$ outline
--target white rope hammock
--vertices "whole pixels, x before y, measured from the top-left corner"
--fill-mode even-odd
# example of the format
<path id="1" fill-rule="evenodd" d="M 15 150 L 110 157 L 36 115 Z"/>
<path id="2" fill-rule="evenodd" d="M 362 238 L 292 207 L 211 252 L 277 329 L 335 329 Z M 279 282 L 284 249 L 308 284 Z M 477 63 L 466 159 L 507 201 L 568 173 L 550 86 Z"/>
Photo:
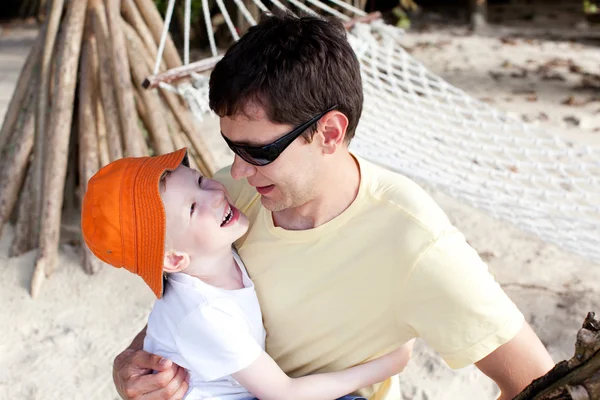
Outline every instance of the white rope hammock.
<path id="1" fill-rule="evenodd" d="M 559 137 L 510 117 L 477 100 L 430 72 L 403 49 L 398 41 L 404 31 L 375 20 L 368 23 L 355 22 L 348 33 L 348 38 L 361 64 L 365 99 L 363 115 L 350 148 L 360 156 L 417 180 L 431 185 L 468 204 L 535 234 L 544 240 L 600 263 L 600 151 L 589 147 L 570 144 Z M 365 17 L 366 13 L 340 0 L 321 1 L 317 0 L 287 0 L 286 5 L 278 0 L 270 0 L 270 6 L 313 14 L 315 9 L 347 22 L 357 17 Z M 208 105 L 208 77 L 190 71 L 190 80 L 173 85 L 161 81 L 158 86 L 181 94 L 199 119 L 210 113 Z M 220 57 L 217 51 L 207 1 L 203 0 L 203 9 L 213 58 L 205 61 L 212 65 Z M 158 74 L 175 0 L 170 0 L 154 73 Z M 184 61 L 189 64 L 189 20 L 191 1 L 185 0 L 186 15 Z M 240 38 L 222 0 L 216 0 L 217 4 L 234 39 Z M 241 0 L 233 0 L 247 22 L 252 25 L 257 23 Z M 267 5 L 260 0 L 252 0 L 261 11 L 268 11 Z"/>

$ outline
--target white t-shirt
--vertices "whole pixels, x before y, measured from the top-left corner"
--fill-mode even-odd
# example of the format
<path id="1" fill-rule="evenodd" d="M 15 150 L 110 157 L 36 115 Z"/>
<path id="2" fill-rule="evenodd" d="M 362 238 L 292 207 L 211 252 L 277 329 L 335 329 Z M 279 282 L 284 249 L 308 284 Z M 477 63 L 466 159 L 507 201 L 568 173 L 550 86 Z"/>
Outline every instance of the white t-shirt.
<path id="1" fill-rule="evenodd" d="M 255 397 L 230 376 L 251 365 L 264 350 L 266 333 L 263 324 L 261 311 L 254 287 L 241 260 L 234 251 L 234 256 L 242 272 L 244 288 L 236 290 L 226 290 L 209 285 L 199 279 L 183 273 L 169 274 L 164 296 L 156 302 L 149 317 L 146 335 L 144 342 L 144 350 L 167 358 L 188 370 L 190 375 L 190 388 L 185 396 L 186 400 L 206 399 L 215 400 L 241 400 Z"/>

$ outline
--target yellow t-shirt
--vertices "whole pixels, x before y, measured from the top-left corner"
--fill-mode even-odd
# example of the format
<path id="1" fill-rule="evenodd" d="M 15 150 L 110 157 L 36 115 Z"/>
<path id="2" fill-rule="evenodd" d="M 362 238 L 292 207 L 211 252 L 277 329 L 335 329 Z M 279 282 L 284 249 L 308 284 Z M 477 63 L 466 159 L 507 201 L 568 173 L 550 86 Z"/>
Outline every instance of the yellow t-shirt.
<path id="1" fill-rule="evenodd" d="M 515 336 L 523 324 L 523 316 L 495 281 L 478 255 L 452 225 L 437 204 L 414 182 L 403 176 L 386 170 L 357 157 L 361 172 L 361 181 L 357 197 L 350 207 L 334 219 L 316 228 L 302 231 L 290 231 L 274 226 L 271 213 L 262 206 L 257 192 L 245 180 L 233 181 L 227 167 L 214 176 L 227 187 L 236 206 L 250 218 L 250 230 L 236 245 L 256 287 L 267 332 L 267 351 L 287 374 L 297 376 L 343 369 L 384 354 L 415 337 L 421 337 L 443 357 L 450 367 L 459 368 L 478 361 Z M 376 387 L 361 390 L 362 396 L 390 400 L 400 398 L 397 390 L 385 390 L 391 386 L 389 381 L 374 395 Z"/>

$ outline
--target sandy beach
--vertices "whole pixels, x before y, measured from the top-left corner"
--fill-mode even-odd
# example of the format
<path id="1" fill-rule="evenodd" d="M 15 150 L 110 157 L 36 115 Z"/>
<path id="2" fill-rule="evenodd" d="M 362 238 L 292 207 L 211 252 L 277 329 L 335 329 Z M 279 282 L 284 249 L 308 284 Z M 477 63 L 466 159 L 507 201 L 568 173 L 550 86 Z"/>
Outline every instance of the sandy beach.
<path id="1" fill-rule="evenodd" d="M 5 321 L 0 328 L 0 358 L 5 366 L 0 372 L 0 399 L 100 399 L 105 400 L 118 399 L 111 377 L 113 359 L 144 325 L 154 297 L 141 280 L 125 271 L 105 267 L 95 276 L 86 275 L 79 265 L 79 248 L 69 238 L 76 237 L 77 225 L 65 224 L 59 265 L 52 278 L 46 282 L 38 299 L 32 300 L 27 291 L 36 253 L 32 252 L 9 260 L 8 253 L 13 234 L 13 225 L 6 226 L 0 239 L 0 271 L 4 278 L 0 298 L 0 319 Z M 465 29 L 440 27 L 427 32 L 406 34 L 403 43 L 412 55 L 434 72 L 471 95 L 527 122 L 550 128 L 569 140 L 600 147 L 600 44 L 507 37 L 493 34 L 474 35 Z M 498 281 L 523 312 L 556 361 L 571 357 L 576 333 L 588 311 L 600 311 L 600 266 L 549 245 L 511 225 L 468 207 L 440 192 L 426 187 L 486 262 Z M 473 366 L 453 372 L 423 342 L 418 342 L 414 357 L 401 377 L 401 399 L 431 400 L 458 399 L 494 400 L 498 394 L 494 385 Z M 36 33 L 34 29 L 0 26 L 0 120 L 4 114 L 21 67 Z M 215 119 L 209 119 L 203 125 L 205 134 L 220 165 L 228 165 L 232 155 L 220 140 Z M 582 87 L 583 73 L 592 80 Z M 594 88 L 594 76 L 599 77 Z M 580 69 L 570 68 L 575 63 Z"/>

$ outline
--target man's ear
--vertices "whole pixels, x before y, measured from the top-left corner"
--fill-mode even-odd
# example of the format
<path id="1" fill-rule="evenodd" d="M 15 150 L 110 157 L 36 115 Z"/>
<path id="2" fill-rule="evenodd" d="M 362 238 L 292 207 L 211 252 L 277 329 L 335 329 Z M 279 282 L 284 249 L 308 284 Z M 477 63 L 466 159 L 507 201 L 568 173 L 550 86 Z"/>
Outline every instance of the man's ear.
<path id="1" fill-rule="evenodd" d="M 348 125 L 348 119 L 344 113 L 334 110 L 325 115 L 318 123 L 318 133 L 323 153 L 328 154 L 333 154 L 339 146 L 345 145 L 345 136 Z"/>
<path id="2" fill-rule="evenodd" d="M 165 272 L 170 273 L 179 272 L 187 268 L 190 264 L 190 258 L 187 253 L 183 253 L 172 251 L 166 252 L 164 257 L 163 268 Z"/>

